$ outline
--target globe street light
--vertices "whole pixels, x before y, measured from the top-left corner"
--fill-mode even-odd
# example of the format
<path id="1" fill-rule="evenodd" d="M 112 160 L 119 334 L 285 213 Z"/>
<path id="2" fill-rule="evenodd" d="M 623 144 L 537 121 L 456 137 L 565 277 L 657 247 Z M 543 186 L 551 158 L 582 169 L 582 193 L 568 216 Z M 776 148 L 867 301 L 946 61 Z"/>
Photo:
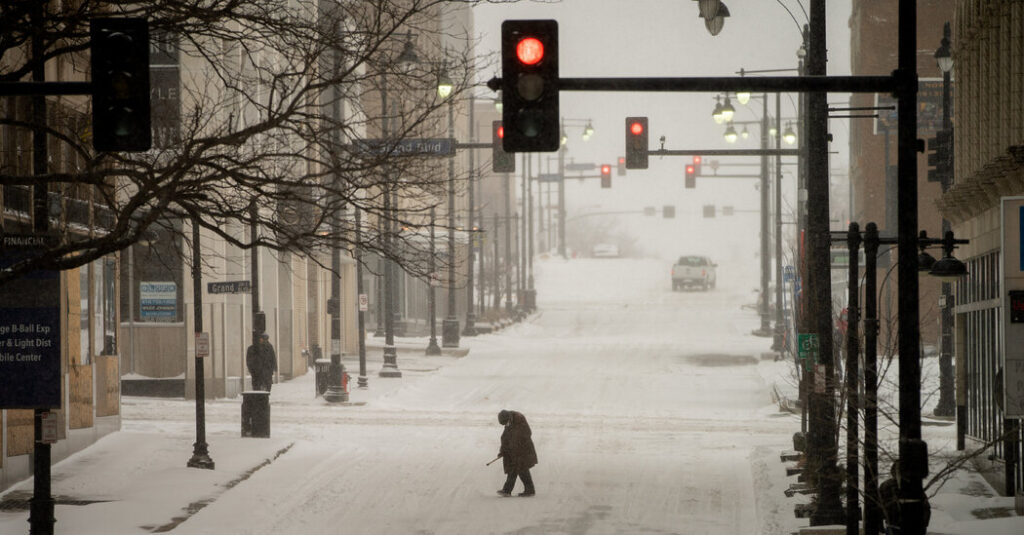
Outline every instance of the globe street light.
<path id="1" fill-rule="evenodd" d="M 796 142 L 797 138 L 796 134 L 792 128 L 792 124 L 787 124 L 787 127 L 783 134 L 783 139 L 787 144 L 792 145 Z"/>
<path id="2" fill-rule="evenodd" d="M 722 108 L 722 117 L 724 122 L 731 122 L 735 114 L 735 109 L 731 104 L 729 96 L 726 94 Z"/>
<path id="3" fill-rule="evenodd" d="M 724 134 L 725 141 L 731 144 L 736 142 L 738 135 L 735 129 L 730 122 Z"/>
<path id="4" fill-rule="evenodd" d="M 712 117 L 716 124 L 722 124 L 724 121 L 723 111 L 723 107 L 720 101 L 720 98 L 717 94 L 715 98 L 716 102 L 715 108 L 714 108 L 712 113 Z"/>

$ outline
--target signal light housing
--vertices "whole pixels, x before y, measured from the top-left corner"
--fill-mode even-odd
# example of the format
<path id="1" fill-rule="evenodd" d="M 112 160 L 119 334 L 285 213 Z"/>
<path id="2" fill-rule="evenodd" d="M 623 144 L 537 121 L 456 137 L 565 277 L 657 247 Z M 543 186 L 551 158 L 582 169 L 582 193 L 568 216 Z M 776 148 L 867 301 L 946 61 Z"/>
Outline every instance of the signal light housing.
<path id="1" fill-rule="evenodd" d="M 620 156 L 617 160 L 617 176 L 626 176 L 626 168 L 625 164 L 626 160 L 624 156 Z"/>
<path id="2" fill-rule="evenodd" d="M 627 117 L 625 121 L 626 150 L 625 165 L 626 169 L 648 169 L 648 117 Z"/>
<path id="3" fill-rule="evenodd" d="M 611 165 L 607 164 L 603 164 L 600 168 L 601 178 L 601 188 L 611 188 Z"/>
<path id="4" fill-rule="evenodd" d="M 502 121 L 492 121 L 492 170 L 496 173 L 508 173 L 515 172 L 515 159 L 514 155 L 505 151 L 503 147 L 504 129 Z"/>
<path id="5" fill-rule="evenodd" d="M 702 157 L 698 155 L 693 156 L 692 164 L 694 168 L 694 174 L 698 176 L 702 174 L 701 168 L 702 164 Z"/>
<path id="6" fill-rule="evenodd" d="M 108 151 L 142 152 L 150 149 L 152 144 L 149 67 L 149 33 L 146 18 L 95 18 L 90 21 L 91 50 L 90 63 L 93 90 L 92 103 L 92 128 L 94 149 L 101 152 Z"/>
<path id="7" fill-rule="evenodd" d="M 558 28 L 556 20 L 507 20 L 502 23 L 502 94 L 503 102 L 502 119 L 506 128 L 503 145 L 505 152 L 552 152 L 559 149 L 561 136 L 559 118 Z"/>
<path id="8" fill-rule="evenodd" d="M 695 169 L 694 165 L 691 164 L 686 166 L 685 171 L 685 188 L 695 188 L 696 184 L 696 176 Z"/>

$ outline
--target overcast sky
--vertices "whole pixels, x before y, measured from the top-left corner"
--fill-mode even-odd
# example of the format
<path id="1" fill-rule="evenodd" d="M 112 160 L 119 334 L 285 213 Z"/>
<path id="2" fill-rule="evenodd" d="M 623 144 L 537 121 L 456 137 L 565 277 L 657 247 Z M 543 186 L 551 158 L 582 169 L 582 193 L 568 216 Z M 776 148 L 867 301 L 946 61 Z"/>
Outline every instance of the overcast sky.
<path id="1" fill-rule="evenodd" d="M 728 4 L 731 14 L 719 36 L 711 36 L 698 16 L 697 3 L 691 0 L 564 0 L 482 4 L 474 10 L 480 53 L 496 58 L 500 50 L 500 24 L 505 19 L 555 19 L 559 22 L 560 73 L 561 77 L 636 76 L 727 76 L 743 70 L 795 68 L 805 14 L 798 0 L 731 0 Z M 754 180 L 739 179 L 699 180 L 697 189 L 683 189 L 683 170 L 690 157 L 652 158 L 647 171 L 632 171 L 625 177 L 613 176 L 613 189 L 602 191 L 596 181 L 566 183 L 570 216 L 581 211 L 637 209 L 674 203 L 679 215 L 675 222 L 629 217 L 620 218 L 620 223 L 638 234 L 638 240 L 671 256 L 683 250 L 720 255 L 748 246 L 733 239 L 710 240 L 718 243 L 677 244 L 680 231 L 697 228 L 706 236 L 727 238 L 757 223 L 757 214 L 737 214 L 735 221 L 703 221 L 700 217 L 701 204 L 731 205 L 740 210 L 758 208 L 759 199 Z M 580 128 L 569 129 L 569 155 L 578 162 L 611 163 L 624 152 L 624 117 L 649 116 L 652 149 L 660 136 L 665 135 L 667 149 L 758 148 L 757 126 L 750 125 L 751 138 L 729 146 L 722 138 L 724 127 L 713 122 L 714 94 L 696 93 L 562 92 L 560 102 L 563 118 L 592 119 L 596 133 L 588 143 L 579 139 Z M 829 74 L 849 74 L 849 0 L 828 1 L 828 26 Z M 846 121 L 832 121 L 834 139 L 832 168 L 845 180 L 848 146 Z M 752 99 L 747 108 L 737 107 L 736 121 L 758 121 L 761 102 Z M 783 118 L 795 116 L 795 95 L 783 96 Z M 757 167 L 725 167 L 725 159 L 719 173 L 756 174 Z M 496 61 L 492 70 L 479 73 L 482 81 L 500 74 Z M 731 158 L 730 162 L 757 163 L 756 158 Z M 846 95 L 831 95 L 829 102 L 846 102 Z M 748 245 L 756 248 L 756 231 Z M 795 186 L 784 184 L 786 194 Z"/>

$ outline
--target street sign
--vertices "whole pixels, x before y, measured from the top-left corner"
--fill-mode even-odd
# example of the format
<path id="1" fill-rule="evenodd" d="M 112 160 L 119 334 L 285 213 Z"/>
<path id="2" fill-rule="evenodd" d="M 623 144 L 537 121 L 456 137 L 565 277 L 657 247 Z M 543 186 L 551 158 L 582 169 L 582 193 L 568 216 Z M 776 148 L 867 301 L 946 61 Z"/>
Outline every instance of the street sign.
<path id="1" fill-rule="evenodd" d="M 563 168 L 567 171 L 588 171 L 596 169 L 597 165 L 593 163 L 566 163 Z"/>
<path id="2" fill-rule="evenodd" d="M 61 357 L 60 285 L 59 272 L 54 270 L 33 271 L 0 286 L 0 300 L 4 305 L 0 310 L 0 408 L 61 408 Z M 0 252 L 0 268 L 5 268 L 48 249 L 51 241 L 49 236 L 7 234 L 2 237 Z"/>
<path id="3" fill-rule="evenodd" d="M 562 175 L 555 173 L 544 173 L 537 175 L 537 180 L 540 182 L 560 182 L 562 179 Z"/>
<path id="4" fill-rule="evenodd" d="M 197 358 L 207 358 L 210 354 L 210 346 L 209 333 L 205 332 L 200 333 L 196 333 L 195 345 Z"/>
<path id="5" fill-rule="evenodd" d="M 411 139 L 392 140 L 380 139 L 367 139 L 358 141 L 357 146 L 363 151 L 375 155 L 389 154 L 395 156 L 450 156 L 455 154 L 455 140 L 451 138 L 415 138 Z"/>
<path id="6" fill-rule="evenodd" d="M 242 280 L 240 281 L 235 281 L 213 282 L 208 283 L 208 293 L 213 294 L 228 294 L 249 293 L 251 290 L 251 281 L 247 280 Z"/>
<path id="7" fill-rule="evenodd" d="M 805 365 L 805 370 L 810 371 L 812 365 L 818 363 L 820 355 L 820 349 L 818 333 L 798 333 L 798 358 L 804 361 Z"/>
<path id="8" fill-rule="evenodd" d="M 41 413 L 40 417 L 41 427 L 41 439 L 38 441 L 45 444 L 55 444 L 58 440 L 58 429 L 59 419 L 57 413 L 49 411 Z"/>
<path id="9" fill-rule="evenodd" d="M 364 312 L 369 311 L 368 300 L 368 295 L 364 293 L 363 294 L 359 294 L 358 299 L 358 310 Z"/>

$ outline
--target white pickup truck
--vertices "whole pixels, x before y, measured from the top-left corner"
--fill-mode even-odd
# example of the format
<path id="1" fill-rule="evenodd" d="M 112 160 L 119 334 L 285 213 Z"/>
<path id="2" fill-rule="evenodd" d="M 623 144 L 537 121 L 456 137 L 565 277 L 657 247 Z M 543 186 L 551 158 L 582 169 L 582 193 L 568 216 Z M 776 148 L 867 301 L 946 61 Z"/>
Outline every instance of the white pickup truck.
<path id="1" fill-rule="evenodd" d="M 716 285 L 716 269 L 717 265 L 708 258 L 704 256 L 689 255 L 680 257 L 672 267 L 671 275 L 673 291 L 681 290 L 689 286 L 699 287 L 704 290 L 713 289 Z"/>

